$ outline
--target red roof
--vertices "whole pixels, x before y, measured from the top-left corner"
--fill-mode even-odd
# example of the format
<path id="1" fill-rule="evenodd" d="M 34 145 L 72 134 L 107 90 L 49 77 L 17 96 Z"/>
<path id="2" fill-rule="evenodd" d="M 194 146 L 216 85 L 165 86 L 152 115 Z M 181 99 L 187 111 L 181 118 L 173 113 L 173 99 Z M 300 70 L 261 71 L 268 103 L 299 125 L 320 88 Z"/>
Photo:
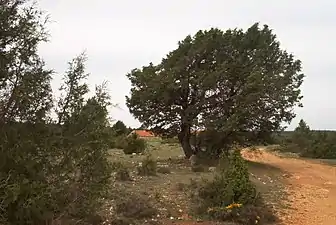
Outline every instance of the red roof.
<path id="1" fill-rule="evenodd" d="M 154 133 L 150 131 L 144 130 L 134 130 L 132 133 L 134 132 L 135 133 L 140 137 L 155 137 Z"/>

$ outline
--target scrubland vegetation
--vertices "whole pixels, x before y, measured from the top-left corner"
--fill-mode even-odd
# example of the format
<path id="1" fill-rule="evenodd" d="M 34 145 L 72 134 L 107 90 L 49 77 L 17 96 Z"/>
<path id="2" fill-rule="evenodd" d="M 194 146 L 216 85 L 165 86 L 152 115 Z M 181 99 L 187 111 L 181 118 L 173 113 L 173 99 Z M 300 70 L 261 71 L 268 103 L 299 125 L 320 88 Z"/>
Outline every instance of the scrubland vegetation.
<path id="1" fill-rule="evenodd" d="M 53 77 L 53 71 L 47 68 L 37 52 L 38 45 L 47 40 L 45 15 L 28 0 L 3 0 L 0 7 L 0 198 L 0 225 L 77 224 L 168 224 L 172 221 L 216 221 L 220 224 L 268 224 L 278 221 L 276 211 L 285 204 L 286 197 L 282 188 L 282 171 L 260 164 L 247 161 L 241 156 L 241 148 L 264 144 L 279 144 L 281 151 L 296 152 L 305 157 L 320 158 L 336 158 L 336 133 L 326 131 L 313 131 L 302 121 L 294 132 L 289 133 L 283 132 L 282 122 L 290 122 L 294 118 L 293 107 L 300 107 L 302 98 L 300 89 L 304 76 L 301 72 L 301 62 L 281 48 L 273 31 L 266 25 L 253 24 L 247 31 L 238 28 L 225 30 L 214 29 L 199 31 L 193 36 L 189 35 L 157 65 L 150 64 L 127 74 L 132 86 L 130 95 L 126 99 L 130 112 L 148 129 L 152 130 L 159 137 L 145 140 L 135 135 L 129 135 L 132 129 L 127 127 L 120 121 L 114 124 L 108 118 L 108 110 L 112 105 L 107 82 L 97 86 L 94 95 L 90 97 L 86 80 L 89 75 L 85 69 L 86 56 L 83 52 L 70 61 L 59 90 L 63 94 L 58 98 L 54 97 L 50 83 Z M 197 160 L 192 166 L 188 159 L 194 155 Z"/>

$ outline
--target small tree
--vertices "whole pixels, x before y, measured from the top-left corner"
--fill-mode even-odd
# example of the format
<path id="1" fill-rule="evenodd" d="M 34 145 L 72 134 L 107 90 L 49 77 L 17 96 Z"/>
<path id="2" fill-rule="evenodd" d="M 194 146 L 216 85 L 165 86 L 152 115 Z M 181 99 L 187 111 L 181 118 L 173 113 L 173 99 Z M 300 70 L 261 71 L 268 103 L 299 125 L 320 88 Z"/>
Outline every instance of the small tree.
<path id="1" fill-rule="evenodd" d="M 310 128 L 306 122 L 302 119 L 299 122 L 298 127 L 295 128 L 294 132 L 298 133 L 307 134 L 310 132 Z"/>
<path id="2" fill-rule="evenodd" d="M 270 224 L 277 220 L 273 213 L 263 202 L 259 195 L 258 195 L 255 187 L 249 179 L 249 174 L 246 162 L 242 157 L 238 149 L 234 149 L 230 154 L 229 158 L 223 157 L 221 163 L 220 170 L 213 180 L 207 181 L 197 189 L 196 194 L 193 199 L 196 206 L 197 213 L 219 220 L 228 221 L 240 224 Z"/>
<path id="3" fill-rule="evenodd" d="M 290 149 L 294 152 L 299 152 L 301 153 L 309 151 L 309 148 L 311 148 L 312 142 L 312 133 L 309 127 L 306 122 L 302 119 L 301 119 L 298 125 L 298 127 L 296 127 L 293 133 L 293 134 L 287 142 L 289 142 L 286 147 Z"/>
<path id="4" fill-rule="evenodd" d="M 282 122 L 290 122 L 295 115 L 292 109 L 296 106 L 301 106 L 300 102 L 301 98 L 300 89 L 304 76 L 301 72 L 301 62 L 280 48 L 280 43 L 276 40 L 276 36 L 268 26 L 259 28 L 259 24 L 255 24 L 245 31 L 238 29 L 230 29 L 224 32 L 218 29 L 213 29 L 197 32 L 193 37 L 189 36 L 178 43 L 178 48 L 169 53 L 159 65 L 150 64 L 140 69 L 134 69 L 127 76 L 132 83 L 131 96 L 126 99 L 131 113 L 148 128 L 153 128 L 157 134 L 169 136 L 178 136 L 180 142 L 186 156 L 190 157 L 193 153 L 190 142 L 192 128 L 205 128 L 213 132 L 221 132 L 221 137 L 217 142 L 216 156 L 234 142 L 246 141 L 246 137 L 263 139 L 268 137 L 272 131 L 280 129 Z"/>
<path id="5" fill-rule="evenodd" d="M 135 133 L 133 133 L 125 139 L 125 142 L 123 147 L 125 155 L 126 154 L 138 153 L 142 153 L 145 151 L 146 147 L 146 143 L 143 139 L 139 138 L 137 134 Z"/>
<path id="6" fill-rule="evenodd" d="M 52 106 L 51 77 L 52 71 L 45 68 L 44 62 L 37 54 L 38 45 L 47 40 L 47 33 L 44 28 L 45 22 L 45 16 L 35 6 L 24 0 L 19 1 L 8 0 L 0 2 L 0 112 L 0 224 L 40 224 L 53 216 L 45 210 L 56 211 L 61 199 L 50 198 L 58 188 L 50 185 L 55 178 L 53 173 L 54 163 L 58 161 L 54 154 L 55 139 L 49 137 L 55 133 L 54 127 L 45 124 L 51 121 L 48 115 Z"/>
<path id="7" fill-rule="evenodd" d="M 115 133 L 117 136 L 126 135 L 128 134 L 129 130 L 126 126 L 122 121 L 118 120 L 112 127 L 112 129 Z"/>
<path id="8" fill-rule="evenodd" d="M 256 190 L 249 178 L 249 174 L 247 166 L 238 149 L 235 149 L 230 155 L 228 161 L 226 157 L 224 157 L 220 160 L 222 160 L 220 172 L 215 176 L 214 180 L 205 184 L 199 191 L 199 195 L 201 203 L 201 211 L 206 212 L 208 208 L 221 207 L 225 207 L 233 203 L 246 204 L 252 204 L 256 197 Z"/>
<path id="9" fill-rule="evenodd" d="M 58 117 L 58 126 L 60 127 L 62 148 L 60 160 L 61 172 L 67 181 L 68 195 L 63 196 L 69 204 L 65 207 L 66 212 L 65 216 L 70 215 L 80 220 L 89 219 L 102 205 L 103 198 L 106 197 L 108 184 L 110 175 L 110 168 L 107 156 L 108 145 L 110 138 L 108 114 L 107 107 L 111 105 L 109 96 L 106 89 L 106 83 L 96 87 L 96 96 L 89 98 L 86 102 L 83 95 L 87 94 L 88 90 L 85 80 L 88 75 L 85 72 L 85 62 L 86 58 L 84 52 L 69 63 L 69 69 L 64 78 L 65 84 L 60 88 L 65 92 L 59 100 Z"/>

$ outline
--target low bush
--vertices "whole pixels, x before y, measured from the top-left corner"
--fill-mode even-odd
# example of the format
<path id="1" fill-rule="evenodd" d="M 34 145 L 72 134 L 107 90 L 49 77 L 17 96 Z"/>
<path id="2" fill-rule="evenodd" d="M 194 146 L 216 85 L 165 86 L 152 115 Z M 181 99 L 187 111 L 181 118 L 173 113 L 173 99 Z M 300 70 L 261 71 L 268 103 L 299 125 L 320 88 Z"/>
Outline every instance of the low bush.
<path id="1" fill-rule="evenodd" d="M 155 176 L 157 171 L 157 162 L 149 155 L 147 155 L 146 158 L 145 157 L 137 168 L 138 174 L 138 175 L 145 176 Z"/>
<path id="2" fill-rule="evenodd" d="M 209 217 L 219 220 L 224 221 L 229 221 L 245 225 L 264 224 L 268 224 L 273 223 L 277 221 L 277 219 L 273 212 L 268 208 L 261 202 L 247 205 L 237 204 L 231 204 L 225 207 L 209 208 L 207 211 Z"/>
<path id="3" fill-rule="evenodd" d="M 218 220 L 225 221 L 235 222 L 243 224 L 260 224 L 274 221 L 274 217 L 271 211 L 265 210 L 265 206 L 257 192 L 255 187 L 250 180 L 247 166 L 238 149 L 235 149 L 230 155 L 228 159 L 223 158 L 221 161 L 220 171 L 219 172 L 212 181 L 205 180 L 200 184 L 195 186 L 196 190 L 196 195 L 193 191 L 193 200 L 195 213 Z M 225 162 L 227 166 L 224 166 Z"/>
<path id="4" fill-rule="evenodd" d="M 125 139 L 125 144 L 124 142 L 123 149 L 125 154 L 139 153 L 143 153 L 145 151 L 146 147 L 146 143 L 143 139 L 139 138 L 136 134 L 133 134 L 131 135 Z"/>

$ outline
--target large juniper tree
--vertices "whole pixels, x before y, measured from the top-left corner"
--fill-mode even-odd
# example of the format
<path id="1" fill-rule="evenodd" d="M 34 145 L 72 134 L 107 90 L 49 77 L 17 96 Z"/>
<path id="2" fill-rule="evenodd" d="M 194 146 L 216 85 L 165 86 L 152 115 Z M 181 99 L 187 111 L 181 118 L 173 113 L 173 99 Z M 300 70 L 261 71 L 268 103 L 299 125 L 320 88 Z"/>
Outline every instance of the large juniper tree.
<path id="1" fill-rule="evenodd" d="M 161 134 L 170 135 L 177 135 L 187 158 L 193 153 L 190 143 L 191 129 L 196 126 L 205 128 L 209 131 L 221 132 L 221 137 L 217 144 L 216 151 L 222 150 L 224 144 L 246 139 L 246 135 L 261 139 L 265 138 L 271 132 L 281 128 L 282 122 L 290 122 L 294 116 L 293 108 L 300 105 L 301 96 L 299 89 L 304 76 L 301 72 L 301 62 L 281 48 L 276 36 L 268 26 L 259 27 L 259 24 L 255 24 L 245 31 L 241 29 L 230 29 L 224 32 L 218 29 L 212 29 L 198 32 L 193 36 L 188 36 L 178 43 L 178 48 L 169 53 L 158 65 L 149 64 L 140 69 L 134 69 L 127 76 L 130 80 L 132 85 L 130 97 L 126 97 L 130 112 L 146 126 L 152 128 Z"/>
<path id="2" fill-rule="evenodd" d="M 44 23 L 45 19 L 42 13 L 33 6 L 22 7 L 25 3 L 27 6 L 29 1 L 20 0 L 1 0 L 0 13 L 0 124 L 10 121 L 17 120 L 23 121 L 28 120 L 38 120 L 43 119 L 46 113 L 51 108 L 51 90 L 50 86 L 51 76 L 51 71 L 44 68 L 44 63 L 37 54 L 37 48 L 39 43 L 47 40 L 47 34 L 44 28 Z"/>
<path id="3" fill-rule="evenodd" d="M 46 69 L 43 62 L 37 54 L 37 48 L 39 43 L 46 40 L 47 34 L 44 28 L 45 19 L 42 13 L 27 1 L 21 0 L 0 0 L 0 7 L 0 224 L 33 224 L 37 222 L 36 218 L 41 216 L 43 209 L 52 205 L 52 201 L 48 201 L 50 193 L 46 174 L 51 173 L 51 169 L 46 162 L 50 162 L 49 153 L 43 146 L 50 144 L 48 137 L 48 130 L 44 124 L 48 120 L 47 116 L 52 106 L 52 96 L 50 84 L 51 78 L 51 71 Z"/>
<path id="4" fill-rule="evenodd" d="M 52 71 L 45 68 L 44 64 L 37 52 L 38 44 L 46 40 L 47 34 L 45 30 L 45 17 L 30 0 L 0 0 L 0 224 L 22 225 L 31 224 L 93 224 L 92 219 L 103 204 L 101 200 L 105 196 L 109 175 L 109 166 L 106 156 L 107 151 L 108 127 L 107 107 L 109 103 L 109 98 L 104 86 L 98 86 L 94 96 L 85 101 L 84 96 L 88 91 L 85 81 L 85 55 L 81 55 L 70 62 L 69 69 L 65 75 L 64 84 L 61 88 L 63 95 L 59 102 L 57 110 L 59 117 L 54 123 L 49 115 L 52 111 L 53 103 L 50 83 L 52 76 Z"/>

